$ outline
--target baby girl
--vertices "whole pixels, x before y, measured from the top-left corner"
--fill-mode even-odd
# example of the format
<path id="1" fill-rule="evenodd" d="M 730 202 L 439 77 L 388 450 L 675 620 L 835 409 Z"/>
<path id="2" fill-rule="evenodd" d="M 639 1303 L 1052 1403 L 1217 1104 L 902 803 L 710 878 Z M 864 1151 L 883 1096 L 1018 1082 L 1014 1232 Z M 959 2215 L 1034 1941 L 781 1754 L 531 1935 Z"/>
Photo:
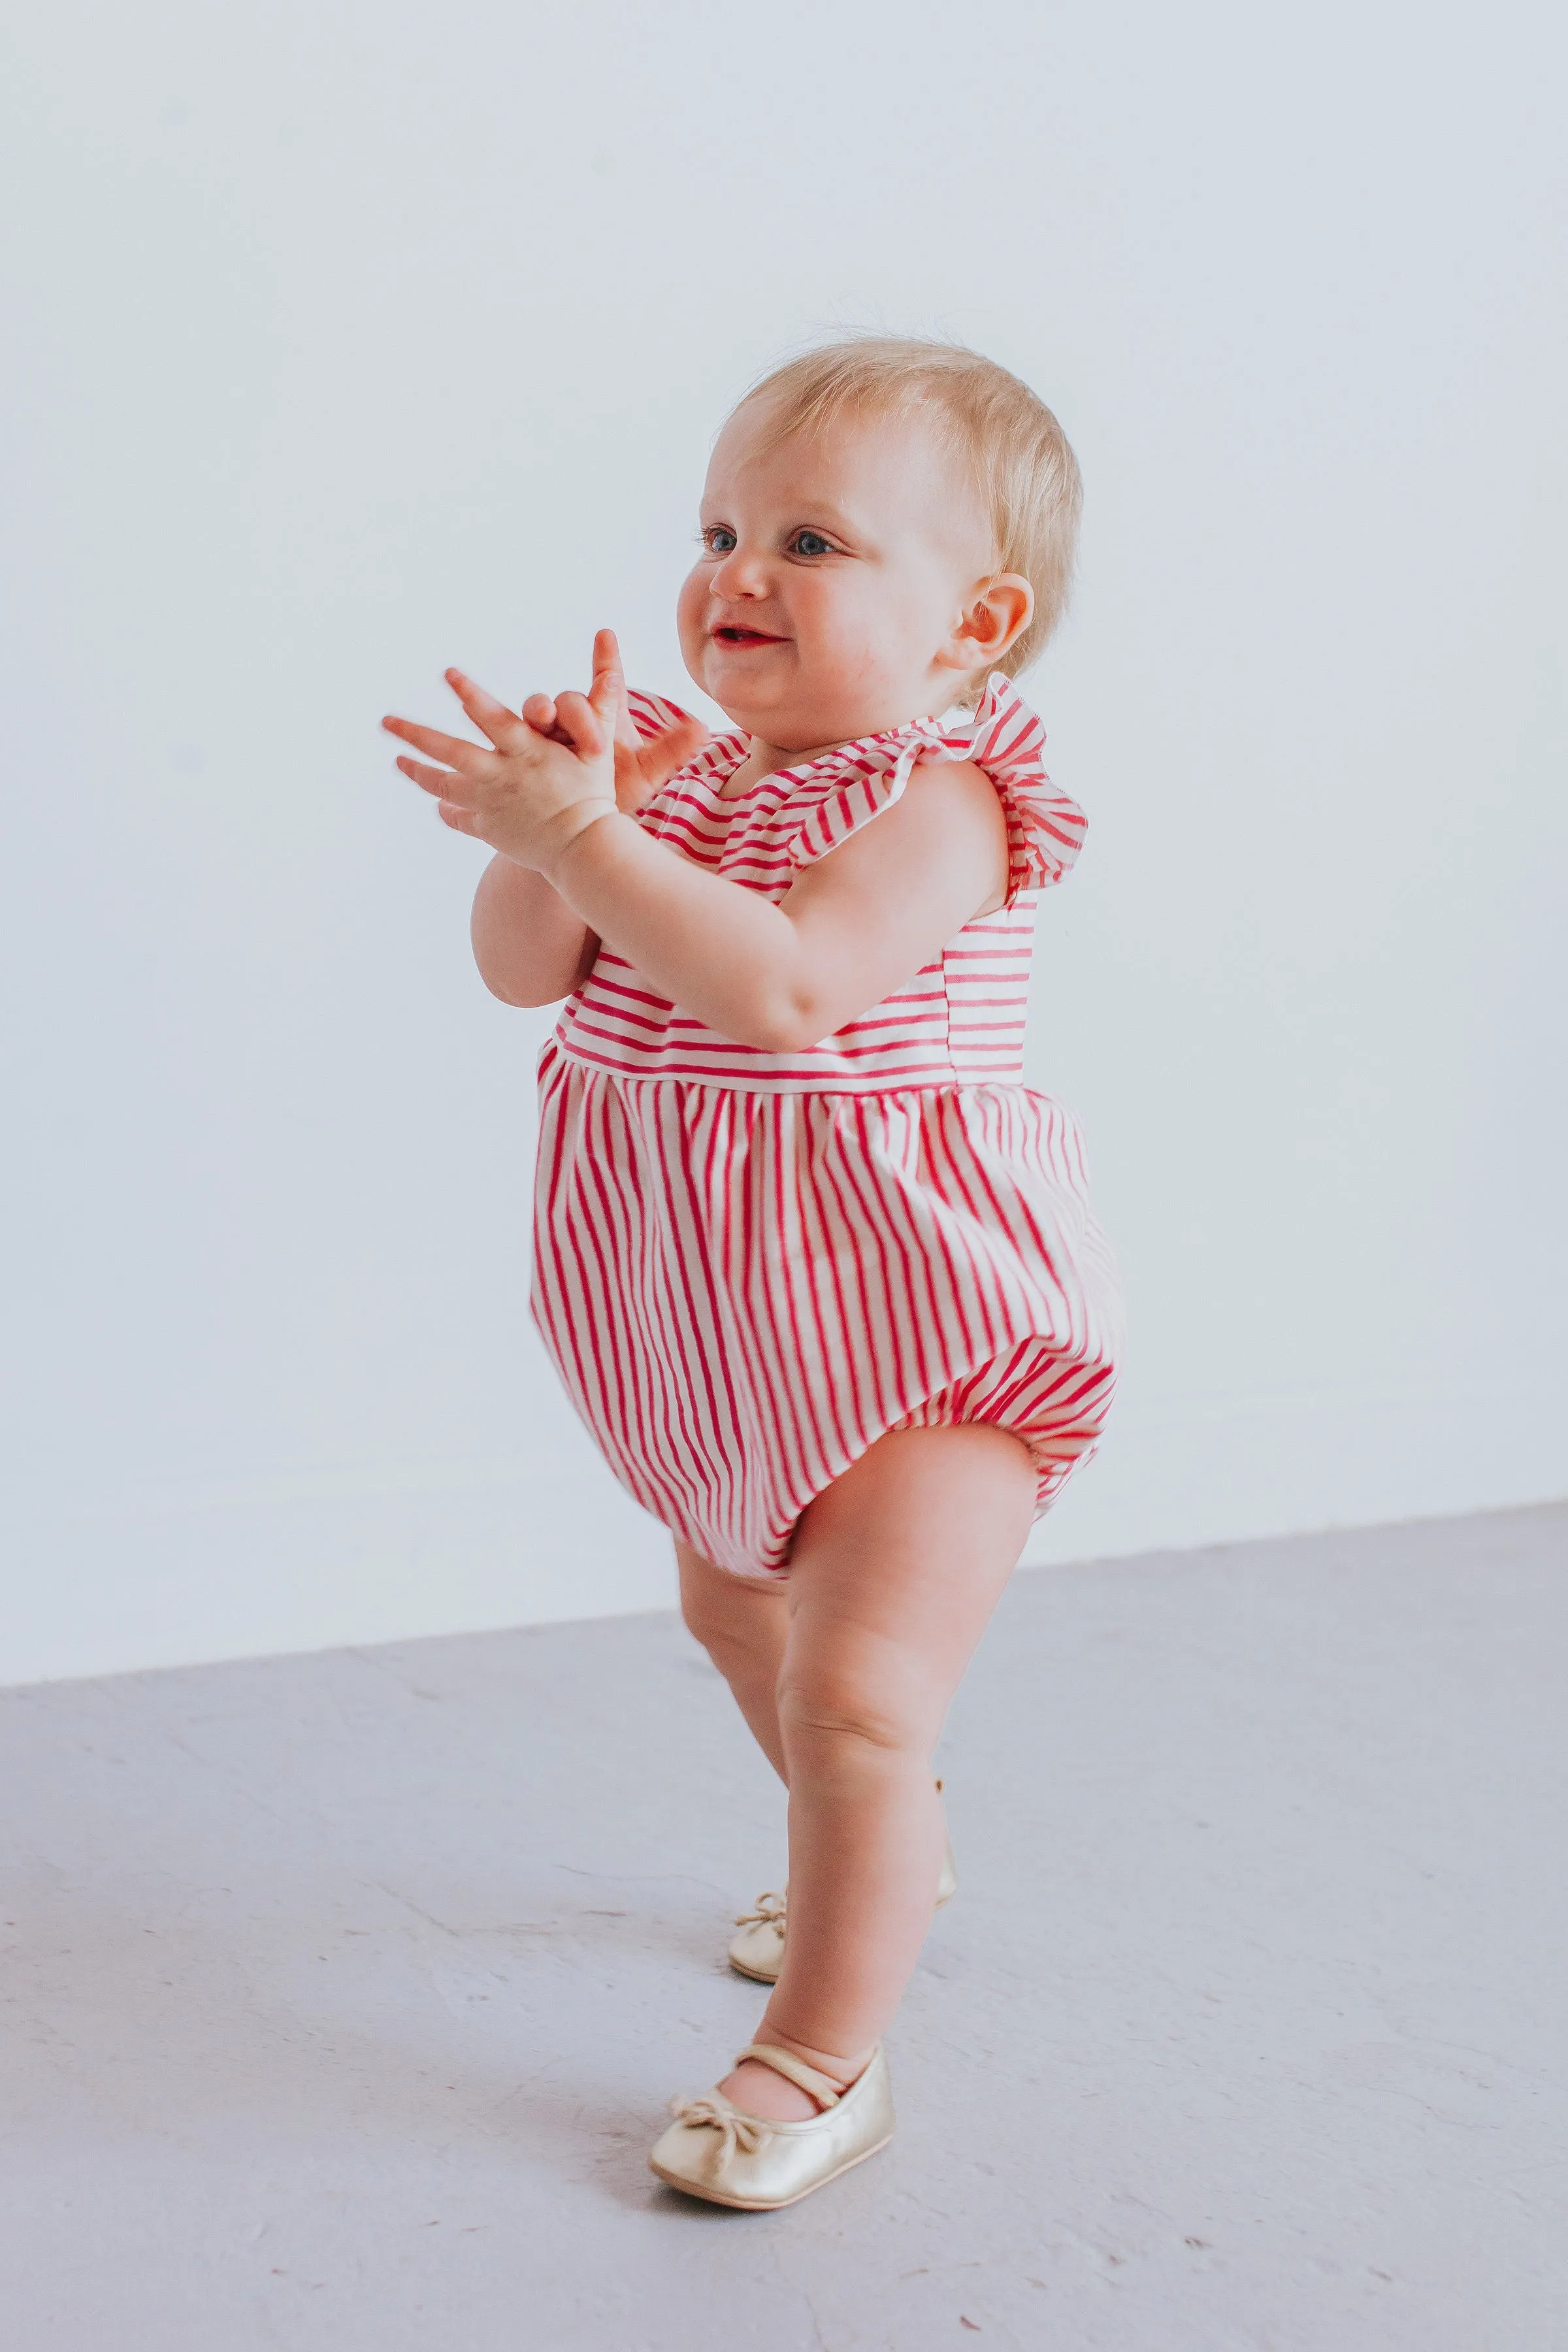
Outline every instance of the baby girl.
<path id="1" fill-rule="evenodd" d="M 687 669 L 733 726 L 717 738 L 670 702 L 625 690 L 615 636 L 596 636 L 591 688 L 504 706 L 456 669 L 446 679 L 489 748 L 398 719 L 384 725 L 420 755 L 397 761 L 450 826 L 491 846 L 472 920 L 479 972 L 506 1003 L 566 1003 L 542 1056 L 532 1312 L 568 1393 L 617 1478 L 673 1534 L 684 1613 L 788 1791 L 788 1889 L 741 1922 L 731 1961 L 773 1988 L 755 2038 L 712 2092 L 679 2102 L 650 2159 L 660 2179 L 699 2199 L 759 2210 L 792 2203 L 887 2145 L 894 2122 L 883 2043 L 933 1912 L 955 1884 L 931 1761 L 951 1697 L 1036 1519 L 1094 1446 L 1110 1400 L 1120 1327 L 1114 1267 L 1088 1205 L 1081 1139 L 1070 1114 L 1021 1080 L 1021 1044 L 1037 897 L 1074 862 L 1085 821 L 1042 768 L 1043 730 L 1011 682 L 1042 650 L 1061 612 L 1072 567 L 1080 493 L 1076 461 L 1054 416 L 1023 383 L 973 352 L 944 344 L 865 339 L 815 351 L 772 373 L 744 398 L 717 438 L 678 621 Z"/>

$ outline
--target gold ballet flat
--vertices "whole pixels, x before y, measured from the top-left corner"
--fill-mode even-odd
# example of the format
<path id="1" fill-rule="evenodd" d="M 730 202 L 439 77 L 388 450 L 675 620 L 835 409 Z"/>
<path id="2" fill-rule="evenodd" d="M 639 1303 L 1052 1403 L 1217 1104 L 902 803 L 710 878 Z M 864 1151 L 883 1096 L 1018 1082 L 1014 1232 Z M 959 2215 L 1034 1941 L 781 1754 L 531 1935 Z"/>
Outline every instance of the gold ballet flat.
<path id="1" fill-rule="evenodd" d="M 746 2116 L 719 2091 L 670 2102 L 674 2120 L 649 2153 L 650 2168 L 668 2186 L 700 2200 L 744 2210 L 772 2210 L 791 2205 L 883 2148 L 894 2135 L 895 2124 L 886 2058 L 879 2043 L 866 2068 L 848 2089 L 841 2091 L 827 2076 L 773 2045 L 752 2044 L 738 2054 L 737 2064 L 749 2058 L 760 2061 L 819 2101 L 821 2113 L 802 2121 L 779 2121 Z"/>
<path id="2" fill-rule="evenodd" d="M 752 1911 L 738 1916 L 734 1924 L 739 1931 L 729 1944 L 727 1956 L 730 1966 L 744 1977 L 768 1984 L 775 1983 L 782 1970 L 787 1920 L 786 1890 L 766 1892 L 760 1895 Z M 945 1839 L 934 1906 L 939 1909 L 951 1901 L 959 1885 L 951 1840 Z"/>

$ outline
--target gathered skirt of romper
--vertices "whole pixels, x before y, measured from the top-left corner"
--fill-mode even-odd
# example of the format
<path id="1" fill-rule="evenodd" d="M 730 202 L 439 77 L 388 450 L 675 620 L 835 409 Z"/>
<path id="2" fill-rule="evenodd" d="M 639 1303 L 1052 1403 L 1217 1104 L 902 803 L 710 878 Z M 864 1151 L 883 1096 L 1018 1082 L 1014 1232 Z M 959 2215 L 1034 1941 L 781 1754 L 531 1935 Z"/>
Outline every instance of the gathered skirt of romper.
<path id="1" fill-rule="evenodd" d="M 917 722 L 772 776 L 734 799 L 720 791 L 749 748 L 738 735 L 711 742 L 640 812 L 640 821 L 686 856 L 777 899 L 797 872 L 898 798 L 917 759 L 973 759 L 997 785 L 1009 827 L 1008 904 L 969 925 L 907 986 L 818 1045 L 789 1057 L 736 1045 L 682 1013 L 605 948 L 542 1052 L 531 1312 L 573 1402 L 616 1477 L 641 1506 L 715 1565 L 749 1577 L 782 1577 L 801 1512 L 887 1431 L 947 1422 L 991 1422 L 1018 1435 L 1037 1467 L 1037 1517 L 1095 1447 L 1115 1385 L 1121 1313 L 1114 1262 L 1089 1208 L 1082 1139 L 1071 1113 L 1018 1076 L 1036 900 L 1077 855 L 1084 818 L 1044 777 L 1040 721 L 997 675 L 974 714 Z M 668 722 L 673 706 L 637 696 L 633 711 L 645 734 Z"/>

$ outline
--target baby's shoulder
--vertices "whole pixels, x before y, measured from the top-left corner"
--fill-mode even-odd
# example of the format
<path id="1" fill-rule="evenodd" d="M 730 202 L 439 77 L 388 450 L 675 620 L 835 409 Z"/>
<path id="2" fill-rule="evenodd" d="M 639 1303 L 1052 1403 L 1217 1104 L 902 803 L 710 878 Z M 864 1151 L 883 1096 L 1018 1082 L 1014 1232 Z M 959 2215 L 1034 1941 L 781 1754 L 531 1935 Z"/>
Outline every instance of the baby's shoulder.
<path id="1" fill-rule="evenodd" d="M 912 764 L 901 803 L 908 823 L 918 823 L 939 833 L 973 837 L 976 833 L 1001 845 L 1005 856 L 1007 835 L 1007 819 L 1005 800 L 991 774 L 975 760 L 937 756 L 919 759 Z"/>
<path id="2" fill-rule="evenodd" d="M 852 908 L 897 906 L 907 911 L 931 901 L 942 908 L 954 892 L 967 919 L 1003 906 L 1007 895 L 1010 856 L 1007 822 L 996 791 L 983 771 L 972 761 L 910 762 L 896 794 L 867 801 L 858 821 L 852 804 L 846 823 L 823 824 L 827 810 L 819 806 L 794 837 L 790 863 L 805 892 L 813 900 L 842 899 Z"/>

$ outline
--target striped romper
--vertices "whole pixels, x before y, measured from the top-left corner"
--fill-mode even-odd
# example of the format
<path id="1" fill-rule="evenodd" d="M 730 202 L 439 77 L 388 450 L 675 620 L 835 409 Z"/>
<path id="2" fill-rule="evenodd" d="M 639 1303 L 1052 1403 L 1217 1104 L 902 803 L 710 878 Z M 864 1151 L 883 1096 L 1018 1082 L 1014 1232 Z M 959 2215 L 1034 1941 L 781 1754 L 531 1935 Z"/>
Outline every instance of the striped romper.
<path id="1" fill-rule="evenodd" d="M 1006 814 L 1010 870 L 1006 907 L 970 922 L 904 987 L 811 1048 L 783 1055 L 729 1040 L 675 1006 L 605 945 L 539 1055 L 541 1129 L 535 1194 L 531 1313 L 574 1403 L 618 1479 L 642 1507 L 714 1564 L 747 1577 L 782 1577 L 803 1509 L 889 1429 L 968 1420 L 999 1423 L 1024 1440 L 1037 1468 L 1037 1517 L 1097 1443 L 1113 1386 L 1121 1309 L 1113 1262 L 1088 1204 L 1081 1136 L 1069 1112 L 1021 1081 L 1021 1051 L 1034 920 L 1040 889 L 1063 876 L 1082 844 L 1083 814 L 1046 778 L 1041 722 L 997 672 L 974 713 L 921 719 L 766 777 L 731 800 L 720 791 L 751 750 L 744 734 L 716 738 L 638 811 L 639 823 L 698 864 L 778 901 L 796 875 L 897 801 L 917 760 L 973 760 L 995 785 Z M 635 695 L 632 713 L 646 737 L 679 716 L 671 703 Z"/>

